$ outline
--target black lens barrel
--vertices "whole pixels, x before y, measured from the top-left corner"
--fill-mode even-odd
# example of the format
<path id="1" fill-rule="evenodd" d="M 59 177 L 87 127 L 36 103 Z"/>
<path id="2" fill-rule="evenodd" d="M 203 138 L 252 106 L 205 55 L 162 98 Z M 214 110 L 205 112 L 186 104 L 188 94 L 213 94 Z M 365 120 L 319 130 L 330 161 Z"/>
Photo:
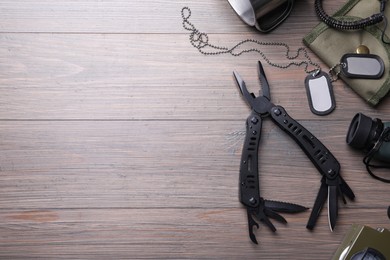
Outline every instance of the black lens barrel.
<path id="1" fill-rule="evenodd" d="M 370 118 L 361 113 L 357 113 L 352 120 L 350 125 L 348 131 L 346 138 L 346 142 L 351 146 L 358 149 L 370 150 L 375 143 L 378 139 L 380 135 L 383 130 L 383 124 L 381 120 L 377 118 L 373 119 Z"/>

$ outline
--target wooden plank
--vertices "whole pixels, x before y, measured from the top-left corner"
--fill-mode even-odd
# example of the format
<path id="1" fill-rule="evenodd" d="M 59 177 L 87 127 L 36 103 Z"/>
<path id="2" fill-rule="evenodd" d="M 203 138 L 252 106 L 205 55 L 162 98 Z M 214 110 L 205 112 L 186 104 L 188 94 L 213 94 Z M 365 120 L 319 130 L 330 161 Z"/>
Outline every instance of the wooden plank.
<path id="1" fill-rule="evenodd" d="M 247 83 L 248 88 L 257 93 L 259 88 L 257 76 L 257 57 L 248 54 L 238 58 L 228 55 L 205 57 L 189 44 L 187 35 L 84 35 L 42 34 L 2 34 L 0 38 L 0 48 L 4 57 L 0 60 L 0 66 L 4 68 L 0 72 L 0 90 L 2 94 L 0 119 L 187 119 L 197 119 L 201 120 L 216 119 L 242 119 L 248 112 L 248 107 L 242 99 L 232 77 L 232 71 L 237 69 Z M 310 113 L 303 83 L 306 75 L 301 68 L 282 70 L 265 65 L 273 101 L 284 106 L 291 115 L 297 119 L 307 118 L 316 119 L 320 118 Z M 339 81 L 334 84 L 337 107 L 336 111 L 328 117 L 322 117 L 321 120 L 338 119 L 351 120 L 358 106 L 360 111 L 372 116 L 378 116 L 390 113 L 389 100 L 385 100 L 376 110 L 367 104 L 350 89 Z M 266 47 L 272 58 L 283 60 L 283 54 L 278 47 Z M 217 36 L 223 42 L 237 43 L 242 36 Z M 292 46 L 296 49 L 301 45 L 297 40 Z"/>
<path id="2" fill-rule="evenodd" d="M 243 137 L 242 131 L 244 122 L 152 121 L 116 122 L 107 121 L 99 122 L 33 122 L 3 122 L 0 131 L 0 163 L 1 167 L 0 184 L 0 208 L 59 208 L 146 207 L 150 208 L 171 207 L 235 207 L 239 205 L 237 194 L 238 171 Z M 272 124 L 264 123 L 264 128 L 260 154 L 261 189 L 264 196 L 270 199 L 288 200 L 308 206 L 312 206 L 320 185 L 320 175 L 298 146 L 281 131 Z M 368 176 L 361 161 L 363 156 L 360 152 L 351 150 L 344 142 L 344 132 L 339 123 L 330 122 L 324 130 L 320 123 L 308 121 L 304 124 L 322 140 L 340 161 L 342 168 L 342 175 L 356 192 L 357 202 L 350 204 L 346 207 L 382 207 L 390 198 L 390 194 L 385 192 L 386 184 L 379 183 Z"/>
<path id="3" fill-rule="evenodd" d="M 260 258 L 275 259 L 284 258 L 315 259 L 319 257 L 329 259 L 337 248 L 352 223 L 359 222 L 365 217 L 367 225 L 376 227 L 387 221 L 384 212 L 370 209 L 363 209 L 340 212 L 340 222 L 334 232 L 330 232 L 325 218 L 320 218 L 318 227 L 312 233 L 305 229 L 305 223 L 308 213 L 293 215 L 285 214 L 289 225 L 276 224 L 278 233 L 274 234 L 262 224 L 256 234 L 260 243 L 257 247 L 250 243 L 247 232 L 245 211 L 241 209 L 188 209 L 124 209 L 100 210 L 96 209 L 64 210 L 41 210 L 31 211 L 9 210 L 0 210 L 0 257 L 16 259 L 25 258 L 91 258 L 106 259 L 111 258 L 152 259 L 160 258 L 167 259 L 237 259 L 243 257 L 250 259 Z M 301 249 L 305 244 L 305 250 Z"/>
<path id="4" fill-rule="evenodd" d="M 210 32 L 237 33 L 251 30 L 239 18 L 230 6 L 227 1 L 212 2 L 204 0 L 187 2 L 159 0 L 155 1 L 130 1 L 116 0 L 110 1 L 106 0 L 102 1 L 87 0 L 77 1 L 49 1 L 45 0 L 35 1 L 22 0 L 24 1 L 1 1 L 0 10 L 2 14 L 0 32 L 47 32 L 66 33 L 70 32 L 83 33 L 169 33 L 182 33 L 181 22 L 181 9 L 185 6 L 190 7 L 193 13 L 191 20 L 201 28 L 209 28 Z M 289 19 L 289 26 L 282 25 L 277 33 L 288 34 L 292 24 L 295 32 L 307 32 L 318 23 L 318 18 L 312 15 L 314 11 L 314 4 L 297 2 Z M 338 5 L 333 3 L 326 5 L 327 9 L 331 14 Z M 208 22 L 210 17 L 215 17 L 212 23 Z"/>
<path id="5" fill-rule="evenodd" d="M 330 259 L 352 223 L 389 228 L 386 212 L 390 199 L 387 185 L 374 180 L 368 175 L 362 162 L 363 154 L 348 147 L 344 140 L 349 123 L 356 111 L 387 120 L 390 109 L 388 98 L 375 108 L 370 107 L 339 80 L 334 85 L 337 109 L 328 117 L 319 117 L 310 113 L 303 84 L 305 76 L 302 67 L 282 70 L 265 65 L 273 102 L 282 106 L 320 139 L 340 161 L 344 178 L 356 194 L 356 201 L 340 206 L 337 226 L 333 233 L 329 231 L 325 204 L 314 232 L 304 229 L 311 210 L 295 215 L 284 214 L 289 224 L 275 223 L 278 231 L 275 235 L 263 225 L 256 232 L 260 245 L 256 246 L 249 242 L 245 210 L 238 200 L 238 171 L 245 128 L 244 124 L 249 110 L 233 81 L 232 70 L 236 70 L 242 75 L 251 91 L 258 93 L 257 62 L 260 56 L 252 53 L 237 57 L 229 55 L 203 56 L 189 43 L 189 32 L 182 27 L 181 7 L 188 6 L 192 9 L 191 22 L 202 32 L 208 33 L 210 44 L 232 47 L 240 41 L 249 38 L 267 42 L 287 42 L 293 51 L 302 46 L 302 39 L 318 22 L 312 1 L 297 1 L 289 19 L 270 34 L 261 34 L 244 24 L 231 9 L 227 1 L 151 1 L 91 0 L 71 1 L 0 1 L 0 217 L 0 259 L 86 259 Z M 311 208 L 320 186 L 320 175 L 298 146 L 267 119 L 264 123 L 259 159 L 261 195 L 268 199 L 295 202 Z M 283 50 L 270 46 L 261 46 L 273 62 L 284 63 L 286 59 Z M 340 6 L 339 1 L 325 1 L 324 6 L 329 14 Z M 309 56 L 326 70 L 326 66 L 309 50 Z"/>

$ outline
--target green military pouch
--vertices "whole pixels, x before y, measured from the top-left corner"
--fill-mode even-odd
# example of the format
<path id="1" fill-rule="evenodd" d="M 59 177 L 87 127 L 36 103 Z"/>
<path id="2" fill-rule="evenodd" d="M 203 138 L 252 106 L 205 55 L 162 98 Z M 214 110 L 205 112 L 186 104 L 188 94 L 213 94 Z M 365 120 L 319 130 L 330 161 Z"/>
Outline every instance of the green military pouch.
<path id="1" fill-rule="evenodd" d="M 337 30 L 329 27 L 324 23 L 317 25 L 309 34 L 304 37 L 303 42 L 325 63 L 330 67 L 340 64 L 340 60 L 344 54 L 351 53 L 355 53 L 358 46 L 363 45 L 367 46 L 371 54 L 377 55 L 382 58 L 385 70 L 382 77 L 378 79 L 349 78 L 344 75 L 340 74 L 340 78 L 351 88 L 369 104 L 375 106 L 386 96 L 390 89 L 390 44 L 387 44 L 382 41 L 382 31 L 384 28 L 384 22 L 375 25 L 366 27 L 362 30 L 348 31 Z M 332 16 L 338 20 L 342 20 L 353 21 L 368 17 L 378 12 L 380 3 L 378 0 L 350 0 Z M 390 29 L 386 28 L 384 35 L 384 41 L 389 42 Z M 385 11 L 385 16 L 390 18 L 390 6 Z"/>

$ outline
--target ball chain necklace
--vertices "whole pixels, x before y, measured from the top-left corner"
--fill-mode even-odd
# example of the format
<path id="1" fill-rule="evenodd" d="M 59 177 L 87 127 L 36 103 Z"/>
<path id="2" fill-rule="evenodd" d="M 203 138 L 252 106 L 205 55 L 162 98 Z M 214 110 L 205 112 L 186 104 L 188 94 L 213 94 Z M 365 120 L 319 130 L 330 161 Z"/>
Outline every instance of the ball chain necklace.
<path id="1" fill-rule="evenodd" d="M 209 56 L 216 55 L 229 54 L 236 57 L 248 53 L 254 52 L 259 54 L 268 65 L 281 69 L 287 69 L 292 66 L 302 67 L 304 68 L 304 72 L 308 74 L 305 79 L 305 85 L 311 111 L 315 114 L 320 115 L 326 115 L 333 111 L 335 104 L 331 82 L 335 81 L 338 77 L 333 77 L 332 72 L 330 75 L 321 71 L 321 68 L 318 63 L 313 62 L 309 56 L 306 48 L 302 47 L 298 48 L 295 54 L 291 55 L 290 46 L 283 42 L 266 42 L 253 39 L 246 39 L 239 42 L 232 47 L 218 46 L 210 43 L 208 34 L 200 31 L 189 20 L 192 14 L 189 7 L 183 7 L 181 11 L 183 29 L 191 32 L 189 38 L 191 45 L 197 49 L 201 54 Z M 290 62 L 286 64 L 279 64 L 271 61 L 269 57 L 259 48 L 262 46 L 269 46 L 280 47 L 284 49 L 284 55 Z M 258 47 L 248 47 L 249 44 L 257 46 Z M 299 59 L 303 55 L 304 59 Z"/>
<path id="2" fill-rule="evenodd" d="M 321 70 L 319 65 L 316 63 L 314 63 L 308 55 L 306 48 L 301 47 L 296 51 L 295 55 L 290 56 L 290 47 L 286 43 L 280 42 L 264 42 L 253 39 L 246 39 L 239 42 L 231 48 L 227 47 L 217 46 L 209 43 L 209 39 L 208 34 L 199 31 L 189 20 L 192 14 L 190 8 L 184 6 L 181 12 L 183 20 L 183 28 L 191 32 L 190 37 L 190 43 L 201 53 L 205 55 L 209 55 L 230 54 L 234 56 L 239 56 L 245 53 L 254 52 L 259 53 L 264 60 L 270 65 L 277 68 L 286 69 L 292 66 L 300 66 L 304 65 L 304 69 L 306 73 L 312 73 L 317 72 Z M 285 48 L 285 55 L 287 59 L 292 60 L 296 60 L 302 52 L 307 60 L 299 61 L 295 61 L 284 65 L 271 62 L 264 52 L 257 48 L 249 48 L 240 50 L 240 47 L 244 47 L 248 43 L 253 43 L 259 46 L 279 46 Z M 309 65 L 311 65 L 315 68 L 311 70 L 308 69 Z"/>

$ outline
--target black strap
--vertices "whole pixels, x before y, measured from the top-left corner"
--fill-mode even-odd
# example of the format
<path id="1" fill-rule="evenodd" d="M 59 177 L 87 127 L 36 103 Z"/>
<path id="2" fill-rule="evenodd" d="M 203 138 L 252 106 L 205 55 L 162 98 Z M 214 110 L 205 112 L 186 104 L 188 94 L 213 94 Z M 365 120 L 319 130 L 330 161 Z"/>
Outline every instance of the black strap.
<path id="1" fill-rule="evenodd" d="M 324 10 L 322 6 L 322 1 L 320 0 L 316 0 L 315 3 L 315 11 L 322 21 L 330 27 L 341 30 L 355 30 L 362 29 L 367 26 L 373 25 L 379 23 L 384 19 L 384 15 L 385 5 L 387 0 L 380 0 L 380 12 L 369 17 L 355 21 L 343 21 L 335 19 L 327 14 Z"/>
<path id="2" fill-rule="evenodd" d="M 382 164 L 383 165 L 378 165 L 370 164 L 371 161 L 380 148 L 383 143 L 384 142 L 388 142 L 390 138 L 390 127 L 386 127 L 388 128 L 385 128 L 378 140 L 374 146 L 367 154 L 363 159 L 363 161 L 369 174 L 375 179 L 379 180 L 386 183 L 390 183 L 390 179 L 383 178 L 376 175 L 372 172 L 371 168 L 380 169 L 390 169 L 390 165 L 386 165 Z"/>

